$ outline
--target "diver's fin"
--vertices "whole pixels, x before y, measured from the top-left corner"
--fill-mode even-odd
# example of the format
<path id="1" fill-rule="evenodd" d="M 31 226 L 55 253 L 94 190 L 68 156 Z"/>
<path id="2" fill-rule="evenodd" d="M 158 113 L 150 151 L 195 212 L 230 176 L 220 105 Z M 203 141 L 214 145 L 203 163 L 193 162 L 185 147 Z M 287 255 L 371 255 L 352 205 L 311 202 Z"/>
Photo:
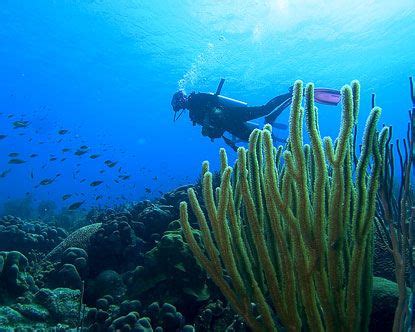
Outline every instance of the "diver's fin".
<path id="1" fill-rule="evenodd" d="M 272 112 L 265 116 L 265 122 L 268 123 L 273 124 L 273 123 L 276 119 L 282 112 L 285 108 L 287 108 L 291 103 L 292 99 L 293 98 L 289 97 L 274 110 Z"/>
<path id="2" fill-rule="evenodd" d="M 286 130 L 288 129 L 288 125 L 281 123 L 272 123 L 272 127 L 278 129 L 282 130 Z"/>
<path id="3" fill-rule="evenodd" d="M 221 92 L 221 90 L 225 81 L 224 77 L 223 79 L 222 77 L 217 88 L 217 91 L 216 89 L 215 95 L 219 95 Z"/>
<path id="4" fill-rule="evenodd" d="M 226 144 L 230 147 L 236 152 L 238 148 L 238 146 L 236 145 L 234 140 L 232 139 L 227 138 L 226 136 L 222 135 L 222 137 Z"/>
<path id="5" fill-rule="evenodd" d="M 338 104 L 341 100 L 341 92 L 338 90 L 326 88 L 315 88 L 314 91 L 314 101 L 321 104 L 332 105 L 338 105 Z"/>
<path id="6" fill-rule="evenodd" d="M 259 129 L 260 127 L 261 126 L 257 123 L 249 121 L 244 122 L 246 123 L 250 131 L 253 131 L 255 129 Z"/>

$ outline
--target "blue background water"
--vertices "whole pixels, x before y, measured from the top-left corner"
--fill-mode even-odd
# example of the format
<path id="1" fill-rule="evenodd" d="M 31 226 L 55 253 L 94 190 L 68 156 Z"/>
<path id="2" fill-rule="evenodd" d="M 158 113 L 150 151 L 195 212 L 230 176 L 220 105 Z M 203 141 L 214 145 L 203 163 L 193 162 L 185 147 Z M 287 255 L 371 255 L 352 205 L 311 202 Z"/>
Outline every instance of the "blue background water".
<path id="1" fill-rule="evenodd" d="M 217 164 L 218 148 L 225 145 L 220 139 L 213 143 L 201 136 L 199 127 L 192 127 L 187 114 L 174 124 L 170 102 L 172 93 L 180 86 L 188 91 L 214 91 L 221 77 L 226 79 L 222 94 L 253 104 L 262 104 L 277 94 L 285 93 L 294 80 L 313 81 L 318 86 L 338 88 L 354 79 L 360 80 L 362 87 L 361 125 L 370 110 L 370 94 L 377 93 L 377 104 L 383 107 L 382 122 L 394 125 L 396 138 L 405 134 L 409 106 L 408 75 L 415 75 L 415 4 L 413 0 L 391 1 L 334 1 L 312 0 L 293 1 L 283 0 L 261 1 L 200 1 L 54 0 L 1 0 L 0 10 L 0 134 L 9 135 L 0 142 L 0 173 L 10 168 L 12 172 L 0 180 L 0 202 L 32 193 L 35 200 L 51 199 L 64 206 L 83 199 L 93 206 L 97 194 L 105 195 L 99 204 L 121 202 L 123 194 L 128 201 L 157 196 L 162 192 L 197 179 L 202 160 L 211 160 L 214 168 Z M 337 135 L 340 107 L 320 107 L 320 126 L 324 135 Z M 19 165 L 8 165 L 9 152 L 19 152 L 26 163 Z M 90 153 L 79 157 L 73 155 L 74 150 L 84 144 L 90 146 Z M 42 179 L 53 177 L 58 173 L 62 174 L 52 185 L 36 187 Z M 13 129 L 12 121 L 30 120 L 29 128 Z M 119 161 L 116 167 L 110 169 L 102 163 L 107 159 Z M 118 174 L 130 174 L 132 179 L 115 183 Z M 63 157 L 62 148 L 72 148 L 64 162 L 58 161 Z M 88 184 L 95 180 L 105 180 L 103 185 L 93 188 Z M 62 204 L 61 196 L 68 193 L 77 194 Z M 88 156 L 98 152 L 103 156 L 93 161 Z M 58 129 L 69 129 L 68 135 L 57 135 Z M 55 154 L 59 160 L 49 162 L 50 154 Z M 283 123 L 289 115 L 287 111 L 280 119 Z M 40 154 L 38 158 L 27 158 L 32 153 Z"/>

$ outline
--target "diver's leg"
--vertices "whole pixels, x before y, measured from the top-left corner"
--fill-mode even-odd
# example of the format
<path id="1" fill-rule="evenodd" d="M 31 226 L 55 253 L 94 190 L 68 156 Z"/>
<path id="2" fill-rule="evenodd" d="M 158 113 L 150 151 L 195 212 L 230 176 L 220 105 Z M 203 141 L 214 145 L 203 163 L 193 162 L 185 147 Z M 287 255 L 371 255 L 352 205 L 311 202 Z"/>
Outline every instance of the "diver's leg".
<path id="1" fill-rule="evenodd" d="M 272 99 L 266 104 L 262 106 L 244 107 L 236 107 L 227 109 L 229 115 L 231 113 L 231 118 L 237 121 L 243 122 L 248 121 L 265 116 L 269 114 L 280 105 L 282 104 L 292 97 L 292 93 L 290 91 L 289 93 L 282 95 L 276 97 Z M 279 111 L 282 112 L 284 108 Z M 275 118 L 280 114 L 278 113 Z"/>
<path id="2" fill-rule="evenodd" d="M 268 111 L 268 113 L 267 114 L 271 112 L 276 108 L 282 104 L 288 99 L 292 98 L 292 92 L 290 92 L 276 97 L 272 99 L 265 105 L 264 106 Z"/>
<path id="3" fill-rule="evenodd" d="M 246 142 L 248 142 L 250 134 L 251 134 L 252 130 L 252 126 L 249 125 L 245 122 L 241 122 L 237 123 L 234 123 L 225 130 L 240 140 Z"/>
<path id="4" fill-rule="evenodd" d="M 292 100 L 291 96 L 290 98 L 289 98 L 281 104 L 274 110 L 265 116 L 265 122 L 268 123 L 272 124 L 285 109 L 291 104 Z"/>

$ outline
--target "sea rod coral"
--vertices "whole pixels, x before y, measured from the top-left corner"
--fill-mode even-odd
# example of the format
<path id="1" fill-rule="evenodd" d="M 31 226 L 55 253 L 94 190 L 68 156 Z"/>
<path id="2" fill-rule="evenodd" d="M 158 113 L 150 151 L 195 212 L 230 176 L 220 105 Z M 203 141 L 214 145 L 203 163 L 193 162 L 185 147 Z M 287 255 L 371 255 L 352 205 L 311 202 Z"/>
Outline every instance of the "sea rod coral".
<path id="1" fill-rule="evenodd" d="M 254 130 L 250 136 L 249 149 L 239 148 L 237 161 L 233 168 L 229 166 L 225 151 L 221 149 L 221 186 L 214 189 L 208 162 L 204 162 L 202 169 L 203 181 L 203 198 L 206 209 L 206 216 L 193 189 L 188 190 L 190 205 L 199 222 L 201 241 L 195 239 L 196 230 L 190 226 L 186 202 L 180 204 L 180 218 L 184 236 L 195 256 L 234 308 L 254 331 L 302 330 L 325 331 L 346 331 L 367 330 L 371 305 L 373 244 L 373 223 L 379 174 L 384 162 L 385 144 L 389 129 L 377 133 L 376 126 L 382 109 L 376 107 L 372 109 L 366 123 L 359 158 L 356 157 L 353 129 L 357 124 L 360 84 L 356 81 L 342 89 L 343 110 L 340 131 L 334 144 L 329 137 L 322 139 L 319 131 L 313 84 L 307 84 L 305 91 L 305 121 L 311 144 L 304 144 L 303 125 L 303 83 L 296 80 L 291 110 L 289 142 L 285 148 L 273 146 L 271 126 L 266 125 L 263 130 Z"/>

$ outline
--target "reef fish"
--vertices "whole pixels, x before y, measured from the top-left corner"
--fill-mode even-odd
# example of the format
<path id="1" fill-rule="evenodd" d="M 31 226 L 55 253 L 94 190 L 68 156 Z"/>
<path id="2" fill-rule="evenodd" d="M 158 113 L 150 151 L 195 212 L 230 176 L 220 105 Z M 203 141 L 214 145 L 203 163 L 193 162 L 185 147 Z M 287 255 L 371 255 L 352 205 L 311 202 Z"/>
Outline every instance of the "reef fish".
<path id="1" fill-rule="evenodd" d="M 8 156 L 11 157 L 16 157 L 20 154 L 16 152 L 11 152 L 13 153 L 9 153 Z"/>
<path id="2" fill-rule="evenodd" d="M 103 181 L 99 180 L 95 181 L 94 181 L 90 183 L 90 186 L 95 187 L 103 183 Z"/>
<path id="3" fill-rule="evenodd" d="M 54 182 L 56 178 L 50 179 L 51 178 L 47 178 L 42 180 L 39 182 L 39 185 L 48 185 Z"/>
<path id="4" fill-rule="evenodd" d="M 0 178 L 4 178 L 5 176 L 11 172 L 11 169 L 8 169 L 0 173 Z"/>
<path id="5" fill-rule="evenodd" d="M 25 121 L 19 120 L 21 121 L 17 121 L 13 122 L 13 126 L 15 129 L 18 128 L 24 128 L 28 126 L 29 125 L 29 121 Z"/>
<path id="6" fill-rule="evenodd" d="M 80 156 L 88 152 L 85 150 L 77 150 L 75 153 L 75 155 Z"/>
<path id="7" fill-rule="evenodd" d="M 75 210 L 79 208 L 84 202 L 85 201 L 78 201 L 80 202 L 76 202 L 72 204 L 68 207 L 68 210 Z"/>
<path id="8" fill-rule="evenodd" d="M 64 200 L 64 201 L 71 197 L 73 195 L 71 194 L 66 194 L 62 196 L 62 200 Z"/>
<path id="9" fill-rule="evenodd" d="M 101 154 L 94 154 L 90 156 L 91 159 L 95 159 L 101 156 L 99 155 Z"/>
<path id="10" fill-rule="evenodd" d="M 104 163 L 109 167 L 111 168 L 115 166 L 117 166 L 115 165 L 119 162 L 117 161 L 106 160 Z"/>
<path id="11" fill-rule="evenodd" d="M 25 160 L 19 159 L 10 159 L 8 163 L 11 164 L 21 164 L 26 162 Z"/>
<path id="12" fill-rule="evenodd" d="M 4 134 L 0 134 L 0 140 L 1 140 L 7 137 L 8 136 Z"/>
<path id="13" fill-rule="evenodd" d="M 63 135 L 69 132 L 70 131 L 66 129 L 62 129 L 58 131 L 59 136 L 60 135 Z"/>

